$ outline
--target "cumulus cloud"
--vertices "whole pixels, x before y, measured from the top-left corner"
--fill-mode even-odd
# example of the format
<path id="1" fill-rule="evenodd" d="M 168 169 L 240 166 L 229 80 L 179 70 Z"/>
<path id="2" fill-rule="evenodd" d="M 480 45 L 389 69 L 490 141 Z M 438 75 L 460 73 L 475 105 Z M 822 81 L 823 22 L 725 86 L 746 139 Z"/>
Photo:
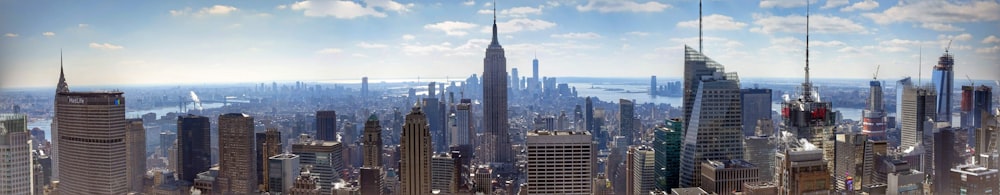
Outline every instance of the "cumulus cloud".
<path id="1" fill-rule="evenodd" d="M 1000 44 L 1000 38 L 994 35 L 991 35 L 985 38 L 981 41 L 984 44 Z"/>
<path id="2" fill-rule="evenodd" d="M 761 0 L 759 4 L 760 8 L 772 8 L 776 7 L 785 8 L 802 7 L 807 5 L 807 4 L 806 0 Z M 807 0 L 810 1 L 808 2 L 813 4 L 817 2 L 817 0 Z"/>
<path id="3" fill-rule="evenodd" d="M 317 54 L 337 54 L 343 52 L 343 50 L 342 49 L 334 48 L 326 48 L 316 51 Z"/>
<path id="4" fill-rule="evenodd" d="M 956 27 L 950 24 L 934 23 L 923 23 L 919 26 L 922 28 L 938 31 L 964 31 L 964 28 Z"/>
<path id="5" fill-rule="evenodd" d="M 846 43 L 839 41 L 813 41 L 811 39 L 809 44 L 812 46 L 825 47 L 841 47 L 846 46 Z"/>
<path id="6" fill-rule="evenodd" d="M 503 22 L 497 23 L 498 29 L 501 33 L 513 33 L 523 31 L 536 31 L 551 28 L 558 24 L 544 20 L 534 19 L 518 18 Z M 492 32 L 492 27 L 491 26 L 487 27 L 483 27 L 481 32 L 488 33 Z"/>
<path id="7" fill-rule="evenodd" d="M 462 5 L 471 6 L 476 4 L 474 0 L 470 0 L 462 3 L 464 4 Z"/>
<path id="8" fill-rule="evenodd" d="M 471 39 L 466 41 L 464 44 L 456 46 L 449 42 L 445 42 L 437 44 L 403 44 L 402 47 L 404 54 L 414 56 L 432 55 L 439 56 L 467 56 L 480 55 L 483 48 L 485 48 L 490 41 L 486 39 Z"/>
<path id="9" fill-rule="evenodd" d="M 939 35 L 938 38 L 940 40 L 945 40 L 964 41 L 968 41 L 972 39 L 973 38 L 971 34 L 967 33 L 961 33 L 963 34 L 955 35 Z"/>
<path id="10" fill-rule="evenodd" d="M 778 32 L 784 32 L 805 33 L 806 21 L 805 16 L 797 15 L 781 16 L 777 16 L 754 14 L 754 24 L 757 26 L 752 28 L 749 31 L 767 34 L 772 34 Z M 849 19 L 833 16 L 818 15 L 820 16 L 810 16 L 810 32 L 815 33 L 855 33 L 866 34 L 870 32 L 863 26 Z"/>
<path id="11" fill-rule="evenodd" d="M 399 13 L 408 12 L 410 7 L 414 7 L 414 4 L 403 4 L 390 0 L 364 0 L 365 5 L 352 1 L 335 0 L 331 1 L 303 1 L 295 3 L 289 6 L 292 10 L 303 11 L 305 16 L 316 17 L 321 17 L 332 16 L 339 19 L 350 19 L 367 16 L 378 17 L 385 17 L 388 15 L 382 11 L 393 11 Z"/>
<path id="12" fill-rule="evenodd" d="M 723 15 L 715 14 L 703 17 L 703 28 L 706 30 L 737 30 L 742 29 L 748 25 L 742 22 L 735 21 L 732 17 Z M 694 28 L 698 28 L 699 24 L 699 20 L 692 20 L 688 21 L 683 21 L 676 24 L 677 27 Z"/>
<path id="13" fill-rule="evenodd" d="M 634 31 L 626 33 L 627 35 L 638 36 L 647 36 L 651 33 L 645 32 L 637 31 Z"/>
<path id="14" fill-rule="evenodd" d="M 97 43 L 93 42 L 89 44 L 89 46 L 90 48 L 103 50 L 116 50 L 123 49 L 124 47 L 120 45 L 116 45 L 108 43 Z"/>
<path id="15" fill-rule="evenodd" d="M 549 36 L 553 38 L 570 39 L 596 39 L 601 37 L 599 34 L 591 32 L 586 32 L 588 33 L 575 33 L 557 34 L 553 34 Z"/>
<path id="16" fill-rule="evenodd" d="M 12 38 L 17 37 L 20 35 L 13 33 L 8 33 L 4 34 L 5 37 L 9 37 Z"/>
<path id="17" fill-rule="evenodd" d="M 1000 20 L 1000 4 L 996 1 L 983 1 L 963 2 L 941 1 L 919 1 L 911 3 L 903 2 L 880 13 L 868 13 L 862 15 L 871 19 L 880 24 L 888 24 L 898 22 L 942 23 L 993 21 Z"/>
<path id="18" fill-rule="evenodd" d="M 581 12 L 597 11 L 601 13 L 618 12 L 660 12 L 672 6 L 670 5 L 652 1 L 641 3 L 629 0 L 590 0 L 586 5 L 579 5 L 575 8 Z"/>
<path id="19" fill-rule="evenodd" d="M 432 24 L 428 24 L 424 26 L 424 29 L 444 31 L 448 36 L 463 36 L 468 34 L 466 30 L 474 28 L 478 26 L 478 25 L 471 23 L 462 22 L 454 21 L 446 21 Z"/>
<path id="20" fill-rule="evenodd" d="M 498 17 L 526 17 L 529 15 L 538 15 L 542 14 L 542 6 L 536 7 L 538 8 L 532 7 L 516 7 L 508 9 L 502 9 L 497 12 Z M 477 11 L 478 14 L 491 15 L 493 14 L 493 10 L 489 9 L 482 9 Z"/>
<path id="21" fill-rule="evenodd" d="M 410 41 L 408 40 L 414 40 L 416 37 L 413 35 L 407 34 L 405 34 L 400 37 L 404 40 Z"/>
<path id="22" fill-rule="evenodd" d="M 841 12 L 850 12 L 854 11 L 863 10 L 865 11 L 874 9 L 878 7 L 879 7 L 879 3 L 875 1 L 871 0 L 865 0 L 853 4 L 850 6 L 845 7 L 840 9 Z"/>
<path id="23" fill-rule="evenodd" d="M 995 45 L 992 47 L 980 48 L 976 49 L 976 53 L 988 54 L 993 53 L 1000 53 L 1000 46 Z"/>
<path id="24" fill-rule="evenodd" d="M 179 16 L 192 15 L 196 16 L 215 15 L 227 15 L 231 13 L 240 10 L 232 6 L 222 5 L 214 5 L 212 6 L 199 9 L 197 12 L 193 12 L 191 8 L 187 7 L 183 9 L 175 10 L 169 10 L 169 13 L 173 16 Z"/>
<path id="25" fill-rule="evenodd" d="M 362 48 L 370 49 L 374 49 L 383 48 L 389 47 L 387 45 L 374 43 L 361 42 L 355 45 Z"/>
<path id="26" fill-rule="evenodd" d="M 48 37 L 56 36 L 55 35 L 55 33 L 53 32 L 43 32 L 42 35 Z"/>
<path id="27" fill-rule="evenodd" d="M 820 8 L 823 9 L 827 9 L 834 8 L 845 5 L 849 4 L 849 0 L 827 0 L 825 4 Z"/>

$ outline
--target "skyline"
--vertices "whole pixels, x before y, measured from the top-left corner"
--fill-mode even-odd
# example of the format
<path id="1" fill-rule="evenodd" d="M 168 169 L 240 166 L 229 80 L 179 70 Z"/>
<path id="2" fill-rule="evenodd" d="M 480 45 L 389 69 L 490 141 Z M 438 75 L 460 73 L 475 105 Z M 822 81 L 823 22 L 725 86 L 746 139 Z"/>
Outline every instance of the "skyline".
<path id="1" fill-rule="evenodd" d="M 487 1 L 465 2 L 422 2 L 370 0 L 362 2 L 332 1 L 278 2 L 186 2 L 170 5 L 165 2 L 151 2 L 138 6 L 111 3 L 91 4 L 76 2 L 41 3 L 22 1 L 1 2 L 0 53 L 0 88 L 49 87 L 54 83 L 50 75 L 59 74 L 58 50 L 63 49 L 70 84 L 76 86 L 128 84 L 144 85 L 159 84 L 248 83 L 297 80 L 310 81 L 355 79 L 365 76 L 373 79 L 466 77 L 472 74 L 482 75 L 480 57 L 489 40 L 492 3 Z M 545 76 L 604 77 L 644 77 L 677 78 L 683 71 L 683 45 L 698 46 L 697 0 L 679 1 L 535 1 L 498 2 L 497 11 L 500 41 L 505 43 L 510 68 L 517 68 L 527 76 L 536 52 L 540 62 L 540 74 Z M 919 1 L 915 2 L 812 0 L 811 76 L 815 78 L 870 78 L 877 64 L 882 66 L 879 75 L 882 80 L 921 75 L 929 82 L 930 70 L 951 39 L 951 52 L 956 58 L 955 71 L 958 78 L 995 80 L 1000 74 L 1000 31 L 1000 4 L 996 1 Z M 805 0 L 783 1 L 764 0 L 734 2 L 704 1 L 705 53 L 742 77 L 800 78 L 804 76 Z M 921 73 L 917 73 L 918 50 L 923 50 Z M 630 71 L 620 71 L 621 64 L 626 64 Z"/>

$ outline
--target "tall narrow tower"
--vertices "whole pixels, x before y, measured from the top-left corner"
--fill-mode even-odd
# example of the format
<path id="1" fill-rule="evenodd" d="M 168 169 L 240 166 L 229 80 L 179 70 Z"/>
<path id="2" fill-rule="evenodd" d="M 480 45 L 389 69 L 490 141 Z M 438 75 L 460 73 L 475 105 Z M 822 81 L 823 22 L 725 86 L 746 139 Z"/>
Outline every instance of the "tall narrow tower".
<path id="1" fill-rule="evenodd" d="M 504 50 L 498 42 L 496 19 L 495 13 L 492 33 L 492 40 L 485 53 L 483 79 L 483 107 L 484 127 L 485 133 L 484 142 L 491 152 L 483 155 L 484 156 L 492 155 L 487 162 L 504 167 L 513 167 L 513 153 L 511 147 L 508 131 L 509 127 L 507 115 L 507 82 L 506 61 Z M 496 170 L 503 172 L 508 169 L 501 168 Z"/>
<path id="2" fill-rule="evenodd" d="M 382 147 L 381 128 L 378 117 L 373 113 L 368 119 L 365 124 L 364 129 L 364 160 L 363 167 L 375 167 L 382 168 Z"/>
<path id="3" fill-rule="evenodd" d="M 218 118 L 219 162 L 219 170 L 217 179 L 218 191 L 224 194 L 248 194 L 258 192 L 258 184 L 256 174 L 257 163 L 254 163 L 255 159 L 254 146 L 254 126 L 253 117 L 240 113 L 220 114 Z"/>
<path id="4" fill-rule="evenodd" d="M 885 130 L 886 132 L 886 120 L 885 122 L 886 113 L 884 108 L 883 89 L 880 82 L 877 79 L 877 69 L 875 75 L 870 83 L 870 91 L 868 99 L 866 103 L 866 109 L 861 113 L 863 114 L 862 133 L 868 136 L 868 139 L 877 140 L 886 140 Z"/>
<path id="5" fill-rule="evenodd" d="M 951 124 L 952 118 L 952 100 L 952 90 L 954 86 L 954 74 L 953 70 L 954 58 L 949 52 L 947 48 L 944 53 L 939 59 L 938 65 L 934 66 L 932 78 L 934 86 L 938 95 L 936 101 L 937 109 L 936 107 L 937 113 L 936 121 Z"/>
<path id="6" fill-rule="evenodd" d="M 406 195 L 422 195 L 431 193 L 431 177 L 430 172 L 431 154 L 431 139 L 427 120 L 426 116 L 418 106 L 414 106 L 412 110 L 406 117 L 401 138 L 400 151 L 400 170 L 401 194 Z"/>

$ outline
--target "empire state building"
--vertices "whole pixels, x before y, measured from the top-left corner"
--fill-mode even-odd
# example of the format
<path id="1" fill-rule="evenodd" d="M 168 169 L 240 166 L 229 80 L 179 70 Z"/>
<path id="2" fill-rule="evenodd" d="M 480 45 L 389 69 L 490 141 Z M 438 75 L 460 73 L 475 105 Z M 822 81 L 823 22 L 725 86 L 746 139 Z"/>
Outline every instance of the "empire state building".
<path id="1" fill-rule="evenodd" d="M 484 129 L 485 134 L 482 147 L 484 152 L 481 156 L 485 157 L 484 161 L 493 164 L 494 166 L 507 167 L 513 165 L 513 156 L 508 131 L 509 127 L 507 115 L 507 82 L 506 61 L 504 50 L 498 42 L 496 20 L 494 15 L 492 40 L 485 53 L 483 79 L 483 93 Z"/>

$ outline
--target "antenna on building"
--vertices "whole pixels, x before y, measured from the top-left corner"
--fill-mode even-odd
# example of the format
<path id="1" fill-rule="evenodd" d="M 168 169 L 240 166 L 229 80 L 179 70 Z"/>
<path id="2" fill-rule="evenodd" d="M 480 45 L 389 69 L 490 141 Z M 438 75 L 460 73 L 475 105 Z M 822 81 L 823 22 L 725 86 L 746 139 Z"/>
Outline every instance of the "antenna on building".
<path id="1" fill-rule="evenodd" d="M 922 73 L 922 45 L 919 50 L 918 59 L 918 80 L 917 84 L 920 85 L 922 85 L 921 81 Z"/>
<path id="2" fill-rule="evenodd" d="M 805 61 L 805 81 L 802 85 L 803 89 L 803 93 L 802 97 L 805 102 L 811 102 L 813 98 L 812 95 L 812 86 L 810 81 L 809 70 L 809 21 L 810 5 L 807 0 L 806 29 L 806 48 L 805 52 L 806 56 Z"/>
<path id="3" fill-rule="evenodd" d="M 703 1 L 699 0 L 699 52 L 703 53 L 704 55 L 703 46 L 703 40 L 702 35 L 703 37 L 702 14 L 702 2 Z"/>

